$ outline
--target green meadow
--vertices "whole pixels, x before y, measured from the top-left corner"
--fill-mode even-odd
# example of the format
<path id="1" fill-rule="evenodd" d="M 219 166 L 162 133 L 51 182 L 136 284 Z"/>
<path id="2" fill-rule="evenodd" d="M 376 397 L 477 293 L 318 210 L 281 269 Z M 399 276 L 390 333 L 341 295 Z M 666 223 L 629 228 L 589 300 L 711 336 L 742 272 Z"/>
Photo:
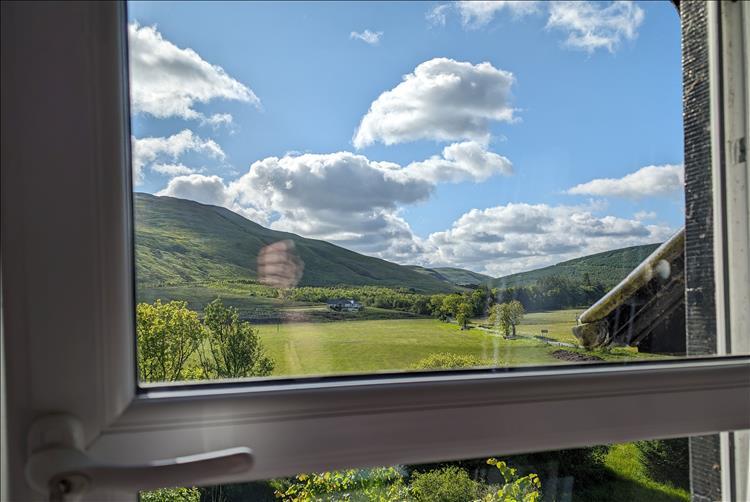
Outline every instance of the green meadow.
<path id="1" fill-rule="evenodd" d="M 639 354 L 632 349 L 615 349 L 605 352 L 588 352 L 579 348 L 554 345 L 535 338 L 544 329 L 548 330 L 547 337 L 555 341 L 576 344 L 571 329 L 580 310 L 563 310 L 527 314 L 517 330 L 518 337 L 510 341 L 498 333 L 478 328 L 477 323 L 470 330 L 461 330 L 457 325 L 427 318 L 330 322 L 300 322 L 256 325 L 267 352 L 277 362 L 273 376 L 324 375 L 348 373 L 366 373 L 409 370 L 420 360 L 432 354 L 445 352 L 473 356 L 487 362 L 488 366 L 502 367 L 509 366 L 564 364 L 563 360 L 556 358 L 553 353 L 560 350 L 597 356 L 606 361 L 624 360 L 655 356 Z"/>

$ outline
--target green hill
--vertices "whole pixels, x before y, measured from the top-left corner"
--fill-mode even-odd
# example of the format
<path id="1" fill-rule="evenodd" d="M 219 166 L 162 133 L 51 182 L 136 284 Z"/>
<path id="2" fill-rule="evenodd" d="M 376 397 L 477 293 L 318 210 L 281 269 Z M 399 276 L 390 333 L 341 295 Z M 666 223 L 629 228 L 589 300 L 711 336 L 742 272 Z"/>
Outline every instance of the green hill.
<path id="1" fill-rule="evenodd" d="M 575 259 L 544 268 L 493 279 L 485 275 L 459 268 L 404 266 L 360 254 L 323 241 L 304 238 L 294 234 L 268 229 L 224 208 L 181 199 L 136 193 L 134 197 L 137 277 L 139 286 L 174 285 L 210 281 L 256 280 L 256 257 L 263 246 L 285 239 L 291 239 L 306 266 L 300 285 L 328 286 L 341 284 L 412 288 L 425 293 L 446 292 L 468 284 L 487 284 L 493 287 L 502 287 L 531 285 L 541 278 L 550 276 L 565 277 L 580 283 L 588 273 L 591 283 L 601 283 L 608 287 L 613 287 L 659 245 L 654 244 L 618 249 Z"/>
<path id="2" fill-rule="evenodd" d="M 409 268 L 415 271 L 432 277 L 438 280 L 460 286 L 467 285 L 477 285 L 485 283 L 493 278 L 492 277 L 465 269 L 449 267 L 440 267 L 428 268 L 414 265 L 410 265 Z"/>
<path id="3" fill-rule="evenodd" d="M 442 282 L 451 283 L 449 279 L 438 272 L 434 269 L 415 265 L 404 265 L 408 268 L 416 272 L 433 278 Z"/>
<path id="4" fill-rule="evenodd" d="M 550 276 L 567 278 L 577 282 L 582 282 L 587 273 L 592 284 L 600 283 L 609 288 L 616 285 L 659 246 L 659 244 L 648 244 L 603 252 L 563 262 L 544 268 L 510 275 L 494 279 L 488 282 L 490 286 L 502 288 L 514 286 L 528 286 L 533 284 L 539 279 Z"/>
<path id="5" fill-rule="evenodd" d="M 412 288 L 421 292 L 446 292 L 455 288 L 446 282 L 387 261 L 357 253 L 323 241 L 304 238 L 294 234 L 268 229 L 224 208 L 181 199 L 137 193 L 133 196 L 136 227 L 135 237 L 137 280 L 139 287 L 225 280 L 256 280 L 256 258 L 262 247 L 284 239 L 293 239 L 299 255 L 306 265 L 300 285 L 328 286 L 341 284 Z"/>
<path id="6" fill-rule="evenodd" d="M 446 267 L 435 267 L 433 270 L 445 277 L 454 284 L 463 285 L 483 284 L 492 279 L 492 277 L 487 275 L 460 268 Z"/>

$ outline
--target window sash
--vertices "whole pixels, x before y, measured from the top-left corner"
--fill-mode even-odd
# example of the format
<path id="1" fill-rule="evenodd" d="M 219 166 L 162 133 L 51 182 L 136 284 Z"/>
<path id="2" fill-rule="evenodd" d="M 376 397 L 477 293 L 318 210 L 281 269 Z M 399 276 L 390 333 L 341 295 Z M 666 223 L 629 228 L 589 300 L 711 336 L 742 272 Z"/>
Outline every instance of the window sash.
<path id="1" fill-rule="evenodd" d="M 92 444 L 92 454 L 135 461 L 141 456 L 183 455 L 204 449 L 215 450 L 238 446 L 249 446 L 257 456 L 251 479 L 261 479 L 329 469 L 425 462 L 562 449 L 656 437 L 681 437 L 750 427 L 750 388 L 748 380 L 750 357 L 597 367 L 473 375 L 460 374 L 426 378 L 410 377 L 330 384 L 314 383 L 271 387 L 173 390 L 157 390 L 140 395 L 120 418 Z M 143 445 L 136 451 L 126 449 L 131 444 Z"/>

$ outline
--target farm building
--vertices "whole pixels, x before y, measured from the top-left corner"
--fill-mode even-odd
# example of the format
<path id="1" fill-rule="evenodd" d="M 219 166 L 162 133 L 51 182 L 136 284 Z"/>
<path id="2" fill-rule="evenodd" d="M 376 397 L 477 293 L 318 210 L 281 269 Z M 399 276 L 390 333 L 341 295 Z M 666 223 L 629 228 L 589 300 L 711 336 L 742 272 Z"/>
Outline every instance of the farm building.
<path id="1" fill-rule="evenodd" d="M 359 311 L 363 308 L 362 304 L 355 300 L 349 299 L 331 299 L 326 301 L 326 303 L 329 309 L 339 311 Z"/>

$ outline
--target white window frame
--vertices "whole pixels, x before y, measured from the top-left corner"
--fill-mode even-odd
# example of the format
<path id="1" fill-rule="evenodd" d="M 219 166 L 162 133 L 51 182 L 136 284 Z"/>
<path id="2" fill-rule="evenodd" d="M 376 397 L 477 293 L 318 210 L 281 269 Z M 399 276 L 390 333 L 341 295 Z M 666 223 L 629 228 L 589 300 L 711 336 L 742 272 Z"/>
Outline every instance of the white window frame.
<path id="1" fill-rule="evenodd" d="M 249 476 L 216 478 L 213 482 L 244 481 L 338 468 L 424 462 L 559 449 L 648 438 L 684 436 L 750 428 L 750 357 L 665 362 L 461 372 L 419 375 L 377 375 L 367 378 L 324 378 L 275 382 L 137 389 L 134 344 L 134 297 L 125 6 L 119 2 L 10 5 L 3 7 L 2 214 L 3 361 L 5 420 L 4 453 L 9 459 L 2 483 L 11 500 L 45 500 L 28 486 L 23 472 L 28 456 L 26 437 L 33 419 L 49 413 L 70 413 L 82 421 L 88 453 L 103 462 L 142 462 L 240 446 L 253 449 L 257 463 Z M 84 500 L 135 500 L 135 494 L 98 493 Z M 734 249 L 735 242 L 722 235 L 722 251 Z"/>
<path id="2" fill-rule="evenodd" d="M 750 7 L 740 2 L 709 3 L 707 10 L 710 51 L 710 83 L 712 146 L 712 160 L 714 231 L 715 280 L 717 299 L 718 354 L 750 353 L 750 192 L 750 163 L 747 159 L 750 121 Z M 720 434 L 722 474 L 722 493 L 731 493 L 734 500 L 750 500 L 750 430 L 724 432 Z"/>

